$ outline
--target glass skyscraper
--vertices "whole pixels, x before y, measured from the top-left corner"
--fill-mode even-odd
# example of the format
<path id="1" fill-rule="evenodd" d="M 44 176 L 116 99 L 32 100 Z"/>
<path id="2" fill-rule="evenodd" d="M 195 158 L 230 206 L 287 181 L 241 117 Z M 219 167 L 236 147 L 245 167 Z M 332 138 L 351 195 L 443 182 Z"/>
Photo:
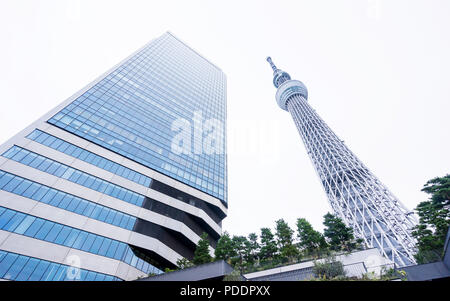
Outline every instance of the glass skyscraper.
<path id="1" fill-rule="evenodd" d="M 150 274 L 160 274 L 165 267 L 173 268 L 179 258 L 192 259 L 196 244 L 204 231 L 208 234 L 212 251 L 221 233 L 221 222 L 227 211 L 226 110 L 226 76 L 221 70 L 170 33 L 165 33 L 130 56 L 2 145 L 0 151 L 0 278 L 12 280 L 131 280 Z"/>

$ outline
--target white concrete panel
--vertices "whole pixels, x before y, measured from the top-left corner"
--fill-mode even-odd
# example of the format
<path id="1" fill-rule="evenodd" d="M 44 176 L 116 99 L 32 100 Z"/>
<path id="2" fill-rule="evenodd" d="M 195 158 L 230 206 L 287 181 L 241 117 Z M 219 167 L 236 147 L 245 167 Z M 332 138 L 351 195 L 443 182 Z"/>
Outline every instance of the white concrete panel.
<path id="1" fill-rule="evenodd" d="M 2 156 L 0 156 L 0 168 L 8 159 Z"/>
<path id="2" fill-rule="evenodd" d="M 107 237 L 127 243 L 130 237 L 131 231 L 77 214 L 63 209 L 29 199 L 4 191 L 0 191 L 0 196 L 4 196 L 0 200 L 0 205 L 38 217 L 83 230 Z M 142 214 L 135 215 L 157 224 L 179 232 L 196 244 L 199 237 L 190 229 L 180 222 L 156 213 L 149 211 L 145 209 L 141 209 Z M 143 237 L 149 238 L 147 235 Z"/>
<path id="3" fill-rule="evenodd" d="M 165 204 L 183 211 L 196 216 L 202 219 L 212 227 L 216 232 L 220 233 L 221 229 L 205 212 L 201 209 L 178 200 L 168 196 L 164 194 L 151 189 L 148 189 L 147 196 L 151 198 L 161 202 Z"/>
<path id="4" fill-rule="evenodd" d="M 75 158 L 69 156 L 64 153 L 58 151 L 48 147 L 44 145 L 31 140 L 25 139 L 27 140 L 27 144 L 23 143 L 24 142 L 17 143 L 17 145 L 28 150 L 36 153 L 51 159 L 70 166 L 75 159 Z"/>
<path id="5" fill-rule="evenodd" d="M 100 198 L 100 199 L 96 202 L 100 204 L 117 210 L 134 216 L 138 216 L 139 210 L 140 212 L 141 207 L 134 205 L 130 203 L 117 199 L 105 194 L 102 194 Z"/>
<path id="6" fill-rule="evenodd" d="M 125 279 L 128 281 L 132 281 L 137 279 L 141 277 L 147 277 L 148 275 L 132 267 L 131 266 L 128 270 L 128 272 Z"/>
<path id="7" fill-rule="evenodd" d="M 103 157 L 104 157 L 150 177 L 190 194 L 196 197 L 219 207 L 226 215 L 227 209 L 218 199 L 174 179 L 135 162 L 112 152 L 93 143 L 88 143 L 83 146 L 80 145 L 78 140 L 81 138 L 50 125 L 47 132 L 56 136 L 66 141 L 81 147 Z M 87 141 L 82 139 L 80 140 Z"/>
<path id="8" fill-rule="evenodd" d="M 134 191 L 143 195 L 146 195 L 176 208 L 197 216 L 201 218 L 213 228 L 217 233 L 221 234 L 221 228 L 200 209 L 148 188 L 116 175 L 80 160 L 74 158 L 65 154 L 30 140 L 30 150 L 48 157 L 64 164 L 69 165 L 75 168 L 110 182 Z M 24 165 L 14 161 L 11 161 L 13 165 L 30 170 L 35 170 L 38 174 L 45 175 L 39 178 L 44 179 L 49 178 L 50 180 L 43 184 L 50 185 L 51 182 L 55 188 L 78 196 L 90 200 L 95 201 L 99 199 L 101 195 L 100 193 L 61 178 L 59 178 Z M 36 178 L 30 178 L 30 180 L 35 180 L 40 183 Z M 118 207 L 114 207 L 120 211 Z M 180 183 L 176 183 L 178 186 Z"/>
<path id="9" fill-rule="evenodd" d="M 0 205 L 9 208 L 25 213 L 29 213 L 32 209 L 37 203 L 37 202 L 31 199 L 24 198 L 12 193 L 2 190 L 0 190 Z"/>
<path id="10" fill-rule="evenodd" d="M 163 215 L 155 213 L 146 209 L 142 209 L 139 214 L 140 218 L 147 220 L 172 230 L 176 231 L 182 234 L 194 243 L 195 243 L 199 240 L 199 236 L 183 223 Z"/>
<path id="11" fill-rule="evenodd" d="M 103 169 L 101 169 L 93 165 L 81 160 L 77 159 L 75 159 L 72 164 L 71 166 L 74 168 L 91 175 L 107 181 L 110 182 L 114 175 L 114 174 Z"/>
<path id="12" fill-rule="evenodd" d="M 84 148 L 89 144 L 90 144 L 90 142 L 84 139 L 73 134 L 63 130 L 48 123 L 44 122 L 44 123 L 40 124 L 37 128 L 41 130 L 68 142 L 69 142 L 79 147 Z"/>
<path id="13" fill-rule="evenodd" d="M 221 234 L 221 228 L 205 213 L 200 209 L 163 194 L 137 184 L 133 182 L 113 174 L 83 161 L 76 159 L 35 142 L 31 141 L 30 145 L 32 146 L 30 150 L 34 151 L 40 154 L 47 154 L 48 157 L 78 169 L 126 188 L 134 188 L 135 192 L 145 195 L 151 194 L 153 198 L 176 208 L 197 216 L 201 218 L 213 228 L 217 233 Z M 26 169 L 35 171 L 44 175 L 39 179 L 51 179 L 46 184 L 53 183 L 54 188 L 80 197 L 85 199 L 99 202 L 103 194 L 61 178 L 56 177 L 16 162 L 10 161 L 16 166 L 20 166 Z M 108 203 L 104 205 L 136 216 L 136 209 L 132 210 L 130 206 L 126 206 L 133 211 L 124 211 L 122 208 L 125 202 L 108 196 Z M 40 181 L 33 177 L 30 180 Z M 116 204 L 116 206 L 110 204 Z"/>
<path id="14" fill-rule="evenodd" d="M 13 233 L 10 234 L 1 246 L 2 250 L 21 254 L 42 259 L 59 263 L 63 263 L 69 250 L 69 248 L 33 238 Z"/>
<path id="15" fill-rule="evenodd" d="M 183 257 L 167 246 L 162 243 L 156 239 L 134 232 L 132 232 L 130 236 L 129 243 L 155 252 L 174 264 L 176 264 L 176 260 L 183 258 Z"/>
<path id="16" fill-rule="evenodd" d="M 32 210 L 29 214 L 36 216 L 49 220 L 62 224 L 70 226 L 79 229 L 83 229 L 84 226 L 88 219 L 87 217 L 59 208 L 55 207 L 42 203 L 38 202 L 36 206 Z"/>
<path id="17" fill-rule="evenodd" d="M 25 236 L 0 230 L 0 241 L 3 237 L 7 237 L 0 246 L 2 250 L 20 254 L 45 260 L 57 263 L 68 265 L 72 262 L 73 258 L 69 257 L 75 255 L 79 260 L 80 268 L 102 273 L 118 277 L 125 280 L 131 280 L 128 275 L 145 275 L 143 272 L 136 269 L 123 262 L 113 259 L 74 249 Z"/>
<path id="18" fill-rule="evenodd" d="M 90 201 L 97 202 L 102 197 L 102 193 L 96 191 L 75 183 L 62 178 L 58 178 L 54 176 L 51 176 L 57 179 L 55 183 L 52 187 L 58 190 L 71 194 Z"/>
<path id="19" fill-rule="evenodd" d="M 64 264 L 71 264 L 70 257 L 73 256 L 77 256 L 79 260 L 80 265 L 79 267 L 83 269 L 100 272 L 106 274 L 115 275 L 119 261 L 109 258 L 103 256 L 99 256 L 94 254 L 74 249 L 70 249 L 66 256 Z"/>
<path id="20" fill-rule="evenodd" d="M 8 160 L 1 166 L 2 170 L 37 182 L 48 186 L 52 186 L 58 179 L 58 178 L 41 171 L 25 165 L 12 160 Z"/>
<path id="21" fill-rule="evenodd" d="M 0 230 L 0 250 L 3 243 L 10 234 L 11 233 L 6 231 Z"/>
<path id="22" fill-rule="evenodd" d="M 125 280 L 130 281 L 137 279 L 139 277 L 148 276 L 145 273 L 137 269 L 122 262 L 119 262 L 115 275 L 120 278 Z"/>
<path id="23" fill-rule="evenodd" d="M 82 229 L 88 232 L 91 232 L 103 236 L 127 243 L 128 242 L 131 231 L 115 226 L 105 223 L 92 219 L 88 219 L 84 225 Z"/>
<path id="24" fill-rule="evenodd" d="M 174 258 L 174 251 L 159 241 L 154 238 L 137 233 L 89 218 L 55 207 L 42 203 L 37 202 L 33 200 L 28 200 L 35 205 L 29 213 L 35 216 L 69 226 L 82 230 L 104 236 L 116 240 L 135 245 L 139 247 L 146 248 L 150 246 L 152 250 L 156 251 L 156 247 L 160 246 L 165 253 L 157 253 L 169 260 L 169 261 Z M 189 232 L 181 233 L 188 238 L 194 239 L 192 236 L 192 232 L 189 228 Z M 9 207 L 14 210 L 18 210 L 19 209 L 13 204 Z M 18 195 L 17 198 L 26 199 Z M 176 262 L 175 258 L 174 265 Z"/>
<path id="25" fill-rule="evenodd" d="M 114 174 L 110 181 L 115 184 L 119 185 L 135 192 L 144 195 L 146 195 L 148 188 L 145 187 L 132 181 L 115 174 Z"/>

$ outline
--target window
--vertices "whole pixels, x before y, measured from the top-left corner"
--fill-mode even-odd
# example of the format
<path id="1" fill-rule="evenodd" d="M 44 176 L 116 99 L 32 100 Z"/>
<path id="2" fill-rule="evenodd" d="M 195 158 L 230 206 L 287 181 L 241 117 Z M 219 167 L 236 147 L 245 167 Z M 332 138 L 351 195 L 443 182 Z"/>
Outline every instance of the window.
<path id="1" fill-rule="evenodd" d="M 56 238 L 54 242 L 54 243 L 59 244 L 63 244 L 64 242 L 67 238 L 72 229 L 71 227 L 65 226 L 64 226 Z"/>
<path id="2" fill-rule="evenodd" d="M 14 263 L 15 264 L 12 264 L 8 271 L 8 273 L 2 278 L 9 279 L 16 279 L 17 276 L 21 271 L 28 261 L 29 259 L 29 257 L 25 256 L 19 256 Z"/>
<path id="3" fill-rule="evenodd" d="M 27 262 L 23 269 L 20 273 L 15 280 L 19 281 L 23 281 L 28 280 L 29 277 L 32 273 L 38 264 L 39 262 L 39 260 L 35 258 L 30 258 Z"/>
<path id="4" fill-rule="evenodd" d="M 81 248 L 81 250 L 88 252 L 90 252 L 93 244 L 97 235 L 91 234 L 89 233 L 86 240 Z"/>
<path id="5" fill-rule="evenodd" d="M 34 271 L 31 275 L 28 280 L 31 281 L 39 281 L 46 271 L 50 264 L 49 262 L 41 260 L 37 266 L 36 267 Z"/>
<path id="6" fill-rule="evenodd" d="M 72 247 L 80 232 L 79 230 L 73 229 L 70 231 L 68 236 L 63 244 L 68 247 Z"/>
<path id="7" fill-rule="evenodd" d="M 42 226 L 44 224 L 44 220 L 40 219 L 35 219 L 35 220 L 31 225 L 25 232 L 24 235 L 32 237 L 34 237 L 39 230 Z"/>
<path id="8" fill-rule="evenodd" d="M 44 223 L 40 228 L 36 235 L 35 234 L 35 238 L 43 240 L 46 237 L 50 230 L 53 226 L 53 224 L 52 223 L 48 221 L 44 221 Z"/>
<path id="9" fill-rule="evenodd" d="M 24 218 L 26 216 L 22 213 L 16 212 L 16 213 L 3 228 L 3 230 L 9 231 L 13 231 Z"/>
<path id="10" fill-rule="evenodd" d="M 47 235 L 44 239 L 45 240 L 53 243 L 57 236 L 60 232 L 62 230 L 63 226 L 59 224 L 54 224 L 53 222 L 53 227 L 52 227 Z"/>
<path id="11" fill-rule="evenodd" d="M 31 216 L 27 216 L 27 218 L 26 216 L 17 228 L 16 228 L 14 232 L 18 234 L 23 234 L 30 226 L 36 219 L 35 217 Z"/>

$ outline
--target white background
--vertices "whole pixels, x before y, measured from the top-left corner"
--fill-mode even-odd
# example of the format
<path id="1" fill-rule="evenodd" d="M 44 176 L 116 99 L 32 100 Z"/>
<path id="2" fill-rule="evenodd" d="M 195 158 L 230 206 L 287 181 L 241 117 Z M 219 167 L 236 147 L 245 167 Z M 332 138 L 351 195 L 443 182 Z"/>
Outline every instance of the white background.
<path id="1" fill-rule="evenodd" d="M 290 116 L 276 106 L 271 70 L 265 59 L 269 54 L 278 66 L 305 83 L 309 91 L 309 103 L 350 148 L 408 208 L 412 209 L 428 197 L 419 190 L 428 179 L 444 175 L 449 171 L 450 19 L 450 1 L 317 0 L 305 1 L 99 1 L 95 0 L 85 1 L 6 1 L 0 2 L 0 143 L 2 143 L 144 44 L 168 30 L 220 67 L 227 75 L 228 80 L 229 172 L 229 213 L 223 224 L 224 229 L 234 234 L 246 234 L 274 224 L 275 219 L 284 218 L 293 228 L 298 217 L 306 217 L 316 229 L 322 230 L 322 217 L 330 208 L 322 188 Z"/>

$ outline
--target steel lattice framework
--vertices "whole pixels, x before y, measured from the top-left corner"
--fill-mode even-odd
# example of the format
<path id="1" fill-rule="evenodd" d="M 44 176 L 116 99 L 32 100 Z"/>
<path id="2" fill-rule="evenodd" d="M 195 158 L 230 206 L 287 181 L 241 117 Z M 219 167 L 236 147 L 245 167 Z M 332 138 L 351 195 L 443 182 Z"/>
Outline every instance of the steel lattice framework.
<path id="1" fill-rule="evenodd" d="M 385 257 L 390 259 L 399 266 L 404 266 L 414 264 L 415 240 L 411 235 L 411 230 L 417 222 L 415 216 L 404 207 L 400 202 L 369 170 L 346 146 L 311 107 L 307 102 L 308 93 L 304 84 L 296 80 L 291 80 L 289 74 L 277 68 L 269 57 L 267 59 L 274 72 L 273 83 L 277 89 L 276 98 L 279 106 L 291 114 L 324 189 L 334 213 L 338 216 L 349 226 L 353 228 L 356 237 L 362 238 L 367 246 L 378 248 Z"/>

